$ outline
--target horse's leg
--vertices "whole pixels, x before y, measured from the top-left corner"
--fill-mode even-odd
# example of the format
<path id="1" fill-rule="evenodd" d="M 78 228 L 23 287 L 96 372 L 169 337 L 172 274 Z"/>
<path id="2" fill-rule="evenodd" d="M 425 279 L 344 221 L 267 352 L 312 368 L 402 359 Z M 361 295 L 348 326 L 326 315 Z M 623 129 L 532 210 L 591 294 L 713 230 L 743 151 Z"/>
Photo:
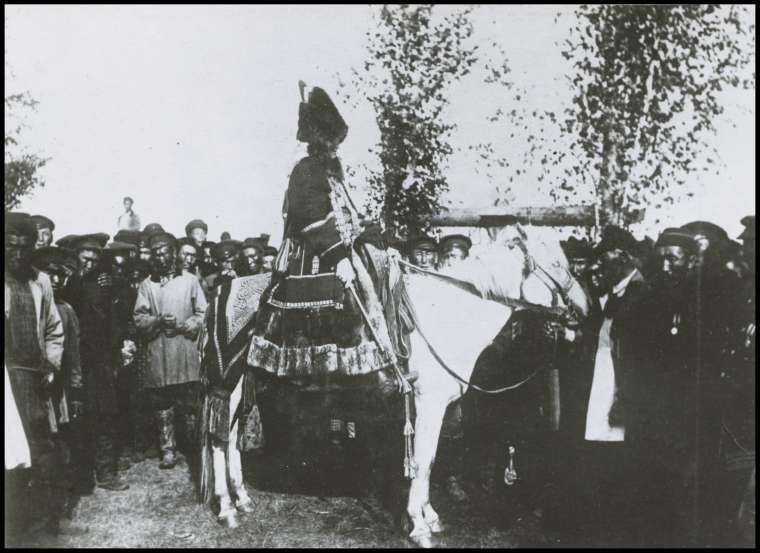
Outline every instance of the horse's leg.
<path id="1" fill-rule="evenodd" d="M 225 448 L 216 441 L 212 446 L 212 455 L 214 479 L 214 493 L 219 503 L 220 508 L 218 516 L 218 521 L 224 526 L 235 529 L 238 525 L 236 511 L 234 507 L 228 491 L 227 480 L 227 462 L 225 454 Z"/>
<path id="2" fill-rule="evenodd" d="M 411 483 L 407 511 L 413 525 L 409 538 L 418 545 L 425 548 L 432 547 L 432 532 L 443 530 L 438 517 L 430 504 L 429 497 L 430 475 L 435 456 L 444 415 L 449 399 L 437 394 L 431 395 L 420 393 L 417 397 L 417 409 L 414 445 L 414 459 L 417 466 L 417 474 Z"/>
<path id="3" fill-rule="evenodd" d="M 227 458 L 229 473 L 229 480 L 230 486 L 236 498 L 235 503 L 235 507 L 241 512 L 248 513 L 253 511 L 252 501 L 247 492 L 244 482 L 242 471 L 241 455 L 237 447 L 238 430 L 240 427 L 240 421 L 236 420 L 230 431 L 227 449 Z M 242 376 L 232 393 L 230 397 L 230 420 L 231 420 L 241 400 L 244 376 Z"/>

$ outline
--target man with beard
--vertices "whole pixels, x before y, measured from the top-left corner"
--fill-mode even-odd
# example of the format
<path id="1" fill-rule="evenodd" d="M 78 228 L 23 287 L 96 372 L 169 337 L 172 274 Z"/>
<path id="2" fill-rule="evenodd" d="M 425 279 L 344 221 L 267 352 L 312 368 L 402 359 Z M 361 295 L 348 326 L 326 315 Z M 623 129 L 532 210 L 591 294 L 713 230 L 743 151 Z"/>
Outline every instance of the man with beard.
<path id="1" fill-rule="evenodd" d="M 54 222 L 48 218 L 42 215 L 35 215 L 30 218 L 36 226 L 38 235 L 35 246 L 35 248 L 47 247 L 51 245 L 53 241 L 53 232 L 55 228 Z"/>
<path id="2" fill-rule="evenodd" d="M 727 328 L 720 301 L 709 297 L 708 289 L 701 284 L 700 246 L 693 234 L 682 229 L 668 228 L 660 235 L 655 246 L 659 267 L 652 295 L 643 302 L 638 314 L 637 349 L 643 359 L 631 377 L 624 401 L 629 425 L 628 441 L 641 478 L 637 483 L 639 512 L 647 515 L 642 527 L 656 544 L 683 546 L 709 543 L 705 534 L 713 525 L 710 502 L 710 482 L 715 480 L 719 446 L 720 418 L 719 408 L 720 372 L 727 336 Z"/>
<path id="3" fill-rule="evenodd" d="M 66 504 L 65 514 L 68 519 L 72 519 L 74 506 L 78 503 L 77 483 L 83 480 L 81 472 L 84 456 L 83 444 L 86 439 L 82 434 L 79 422 L 84 410 L 85 393 L 79 351 L 79 321 L 72 307 L 62 299 L 61 294 L 69 278 L 77 269 L 77 259 L 73 252 L 59 247 L 45 247 L 35 250 L 33 256 L 33 265 L 48 274 L 53 289 L 55 304 L 63 323 L 64 338 L 60 377 L 55 387 L 55 395 L 60 398 L 65 398 L 70 422 L 60 424 L 61 446 L 66 449 L 64 470 L 66 474 L 65 481 L 66 487 L 64 500 Z M 86 530 L 68 525 L 64 528 L 68 534 L 79 533 Z"/>
<path id="4" fill-rule="evenodd" d="M 150 392 L 159 427 L 159 439 L 162 458 L 159 467 L 165 469 L 176 466 L 175 411 L 179 411 L 185 426 L 183 434 L 188 446 L 194 447 L 196 442 L 194 438 L 200 385 L 199 337 L 207 305 L 203 291 L 197 278 L 178 267 L 176 254 L 177 242 L 174 236 L 168 233 L 159 233 L 152 236 L 150 242 L 153 258 L 153 269 L 150 277 L 140 284 L 134 311 L 134 319 L 137 329 L 147 343 L 149 370 L 145 385 Z"/>
<path id="5" fill-rule="evenodd" d="M 69 279 L 64 291 L 64 299 L 74 308 L 80 323 L 80 357 L 87 394 L 82 424 L 88 440 L 83 469 L 85 475 L 78 491 L 84 496 L 92 493 L 95 483 L 92 476 L 94 470 L 98 487 L 112 491 L 124 491 L 130 486 L 118 476 L 117 427 L 120 414 L 118 408 L 115 363 L 115 333 L 113 282 L 107 266 L 109 261 L 103 258 L 103 249 L 109 237 L 103 233 L 78 236 L 70 243 L 78 258 L 78 272 Z"/>
<path id="6" fill-rule="evenodd" d="M 9 373 L 12 389 L 30 449 L 32 467 L 31 486 L 27 487 L 23 482 L 8 481 L 12 501 L 11 526 L 20 521 L 23 530 L 33 516 L 45 532 L 57 533 L 65 496 L 61 468 L 60 451 L 53 439 L 59 420 L 51 398 L 53 384 L 59 378 L 64 339 L 63 327 L 48 276 L 31 266 L 31 257 L 37 238 L 37 228 L 27 213 L 5 213 L 5 363 Z"/>

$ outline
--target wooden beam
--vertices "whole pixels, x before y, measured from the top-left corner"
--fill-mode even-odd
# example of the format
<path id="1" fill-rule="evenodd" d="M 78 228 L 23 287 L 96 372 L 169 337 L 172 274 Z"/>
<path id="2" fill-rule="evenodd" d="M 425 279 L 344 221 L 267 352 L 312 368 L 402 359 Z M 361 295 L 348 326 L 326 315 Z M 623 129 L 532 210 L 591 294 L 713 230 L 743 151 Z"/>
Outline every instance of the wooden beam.
<path id="1" fill-rule="evenodd" d="M 439 214 L 432 217 L 431 222 L 434 226 L 447 227 L 453 226 L 494 227 L 512 225 L 516 223 L 540 226 L 583 226 L 590 227 L 595 225 L 595 213 L 594 206 L 586 205 L 577 205 L 573 206 L 539 207 L 508 207 L 500 206 L 496 207 L 453 209 Z M 630 214 L 630 222 L 640 222 L 645 214 L 643 209 Z"/>

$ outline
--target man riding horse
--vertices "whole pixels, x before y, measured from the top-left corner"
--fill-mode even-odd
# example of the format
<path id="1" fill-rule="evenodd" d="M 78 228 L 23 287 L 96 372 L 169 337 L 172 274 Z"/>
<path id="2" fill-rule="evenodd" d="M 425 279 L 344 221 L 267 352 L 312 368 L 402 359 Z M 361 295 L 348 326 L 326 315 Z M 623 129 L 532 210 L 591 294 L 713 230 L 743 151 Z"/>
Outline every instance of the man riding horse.
<path id="1" fill-rule="evenodd" d="M 297 139 L 308 144 L 308 156 L 299 161 L 292 172 L 284 203 L 285 228 L 284 239 L 275 263 L 275 271 L 269 288 L 263 295 L 248 357 L 249 365 L 263 369 L 275 375 L 296 379 L 319 379 L 323 377 L 365 375 L 388 368 L 397 363 L 377 289 L 388 273 L 388 257 L 377 229 L 364 224 L 345 187 L 342 166 L 335 152 L 346 136 L 348 127 L 324 89 L 315 87 L 300 105 Z"/>
<path id="2" fill-rule="evenodd" d="M 209 310 L 203 367 L 207 391 L 203 412 L 204 467 L 215 471 L 203 470 L 200 494 L 209 501 L 212 482 L 220 504 L 219 521 L 235 527 L 235 510 L 248 511 L 250 501 L 243 486 L 237 445 L 248 438 L 237 427 L 250 427 L 255 401 L 254 371 L 260 382 L 280 382 L 321 389 L 361 384 L 385 397 L 403 377 L 398 368 L 398 360 L 408 356 L 405 336 L 411 330 L 399 321 L 396 307 L 403 294 L 403 283 L 396 265 L 394 272 L 378 228 L 363 222 L 344 185 L 342 166 L 336 155 L 337 147 L 346 137 L 348 127 L 325 91 L 315 87 L 305 100 L 303 83 L 299 83 L 301 94 L 297 139 L 308 144 L 308 155 L 298 162 L 291 174 L 283 205 L 284 237 L 271 274 L 232 280 L 220 286 Z M 216 474 L 220 464 L 226 464 L 233 493 L 237 498 L 234 507 L 228 494 L 224 474 Z M 285 420 L 279 422 L 277 435 L 285 433 Z"/>

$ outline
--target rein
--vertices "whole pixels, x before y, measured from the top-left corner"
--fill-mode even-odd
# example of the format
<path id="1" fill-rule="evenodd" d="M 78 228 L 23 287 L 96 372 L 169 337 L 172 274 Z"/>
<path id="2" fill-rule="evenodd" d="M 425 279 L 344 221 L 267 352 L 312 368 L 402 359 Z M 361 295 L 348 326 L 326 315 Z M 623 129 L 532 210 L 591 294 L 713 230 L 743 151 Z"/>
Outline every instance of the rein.
<path id="1" fill-rule="evenodd" d="M 515 384 L 491 390 L 483 388 L 465 379 L 448 366 L 446 362 L 442 359 L 425 335 L 422 329 L 411 301 L 407 301 L 409 312 L 415 327 L 435 359 L 444 370 L 457 381 L 482 393 L 491 394 L 499 394 L 511 390 L 517 389 L 532 379 L 543 370 L 543 367 L 538 368 L 525 378 Z M 457 286 L 478 296 L 483 297 L 472 284 L 437 272 L 420 268 L 402 260 L 397 260 L 403 265 L 415 271 L 433 276 L 450 284 Z M 516 300 L 507 298 L 509 307 L 518 306 L 524 309 L 531 309 L 556 316 L 556 310 L 549 309 L 543 306 L 522 300 Z"/>

